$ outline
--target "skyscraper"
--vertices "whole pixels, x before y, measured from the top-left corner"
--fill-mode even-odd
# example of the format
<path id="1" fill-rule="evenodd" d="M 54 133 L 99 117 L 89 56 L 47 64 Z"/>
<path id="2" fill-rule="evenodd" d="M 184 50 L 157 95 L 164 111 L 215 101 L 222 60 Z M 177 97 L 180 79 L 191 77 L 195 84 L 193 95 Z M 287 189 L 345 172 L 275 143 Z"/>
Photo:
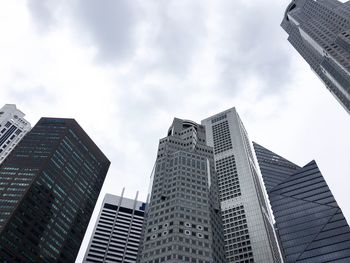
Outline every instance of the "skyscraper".
<path id="1" fill-rule="evenodd" d="M 149 205 L 146 213 L 142 245 L 139 254 L 139 263 L 175 262 L 220 263 L 225 262 L 222 226 L 218 196 L 217 179 L 214 167 L 212 148 L 206 145 L 205 130 L 203 126 L 188 120 L 183 120 L 175 118 L 165 138 L 160 139 L 155 167 L 151 177 L 153 181 Z"/>
<path id="2" fill-rule="evenodd" d="M 98 218 L 83 262 L 119 262 L 132 263 L 136 262 L 140 241 L 145 209 L 146 204 L 137 200 L 137 195 L 134 200 L 121 196 L 121 197 L 109 194 L 106 194 L 102 204 L 101 210 Z"/>
<path id="3" fill-rule="evenodd" d="M 214 148 L 214 159 L 216 171 L 218 176 L 221 207 L 224 229 L 226 255 L 228 262 L 242 263 L 249 262 L 281 262 L 281 254 L 274 230 L 272 220 L 266 200 L 258 169 L 249 139 L 247 133 L 239 116 L 234 108 L 222 112 L 217 114 L 202 121 L 206 131 L 206 140 L 208 145 Z"/>
<path id="4" fill-rule="evenodd" d="M 0 166 L 0 257 L 3 262 L 74 262 L 109 166 L 110 162 L 74 119 L 41 118 L 35 126 L 20 142 Z"/>
<path id="5" fill-rule="evenodd" d="M 287 7 L 284 18 L 281 25 L 285 31 L 289 34 L 288 40 L 306 61 L 323 82 L 330 91 L 346 110 L 350 113 L 350 1 L 343 3 L 336 0 L 293 0 Z"/>
<path id="6" fill-rule="evenodd" d="M 5 104 L 0 110 L 0 165 L 3 161 L 18 143 L 30 129 L 31 127 L 30 123 L 23 118 L 25 115 L 24 113 L 18 110 L 14 104 Z"/>
<path id="7" fill-rule="evenodd" d="M 350 262 L 350 229 L 341 211 L 314 160 L 301 168 L 258 144 L 254 143 L 254 146 L 264 181 L 267 186 L 267 191 L 275 219 L 279 238 L 285 259 L 286 263 L 319 263 L 324 262 L 341 263 Z"/>
<path id="8" fill-rule="evenodd" d="M 292 174 L 301 168 L 297 165 L 282 157 L 274 153 L 263 147 L 255 142 L 253 142 L 253 146 L 256 154 L 260 169 L 263 179 L 267 192 L 268 192 L 274 187 L 282 182 L 286 179 Z"/>

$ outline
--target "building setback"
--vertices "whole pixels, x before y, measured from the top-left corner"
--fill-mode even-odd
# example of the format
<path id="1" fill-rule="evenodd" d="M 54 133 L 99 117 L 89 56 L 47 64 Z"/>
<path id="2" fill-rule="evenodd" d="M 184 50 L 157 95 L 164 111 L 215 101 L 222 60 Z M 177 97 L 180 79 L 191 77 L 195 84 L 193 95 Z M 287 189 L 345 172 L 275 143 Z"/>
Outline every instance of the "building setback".
<path id="1" fill-rule="evenodd" d="M 206 140 L 208 145 L 214 148 L 214 156 L 215 166 L 218 178 L 222 217 L 224 226 L 225 246 L 227 261 L 238 263 L 255 262 L 264 263 L 281 262 L 282 258 L 278 244 L 271 217 L 260 178 L 258 169 L 248 135 L 239 116 L 234 108 L 232 108 L 201 121 L 206 131 Z"/>
<path id="2" fill-rule="evenodd" d="M 105 178 L 110 162 L 88 136 L 74 119 L 41 118 L 35 126 L 20 142 L 0 166 L 0 257 L 3 262 L 74 262 L 101 188 Z"/>
<path id="3" fill-rule="evenodd" d="M 139 262 L 144 263 L 170 262 L 225 263 L 222 225 L 218 195 L 217 180 L 214 165 L 212 148 L 206 145 L 205 130 L 203 126 L 191 121 L 175 118 L 166 137 L 160 140 L 156 163 L 151 177 L 152 183 L 150 201 L 146 213 L 142 243 L 139 254 Z"/>
<path id="4" fill-rule="evenodd" d="M 18 110 L 14 104 L 5 104 L 0 110 L 0 165 L 4 160 L 19 142 L 30 129 L 31 127 L 30 123 L 23 118 L 25 115 L 24 113 Z"/>
<path id="5" fill-rule="evenodd" d="M 84 262 L 93 262 L 97 263 L 112 262 L 119 262 L 132 263 L 136 262 L 139 247 L 146 204 L 137 200 L 137 196 L 134 200 L 123 197 L 108 194 L 106 194 L 102 204 L 99 216 L 96 223 L 95 228 L 85 255 Z"/>
<path id="6" fill-rule="evenodd" d="M 329 90 L 345 109 L 350 113 L 350 1 L 343 3 L 336 0 L 293 0 L 287 7 L 281 26 L 289 35 L 288 40 L 306 61 L 323 82 Z"/>
<path id="7" fill-rule="evenodd" d="M 279 238 L 285 259 L 286 263 L 320 263 L 325 262 L 342 263 L 350 262 L 350 229 L 344 217 L 340 208 L 337 204 L 315 161 L 312 161 L 301 168 L 258 144 L 254 143 L 254 146 L 264 181 L 268 185 L 267 191 L 275 219 Z"/>

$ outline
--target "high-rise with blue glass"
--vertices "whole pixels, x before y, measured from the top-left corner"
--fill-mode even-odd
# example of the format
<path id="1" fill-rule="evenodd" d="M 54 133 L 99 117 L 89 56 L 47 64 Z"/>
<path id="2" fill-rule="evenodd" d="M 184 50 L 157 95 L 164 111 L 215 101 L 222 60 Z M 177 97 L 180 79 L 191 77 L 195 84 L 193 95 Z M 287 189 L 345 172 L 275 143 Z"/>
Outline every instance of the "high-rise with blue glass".
<path id="1" fill-rule="evenodd" d="M 20 142 L 0 166 L 0 257 L 3 262 L 74 262 L 108 169 L 110 162 L 74 119 L 42 118 L 35 126 Z"/>
<path id="2" fill-rule="evenodd" d="M 350 262 L 350 229 L 342 212 L 332 194 L 315 161 L 312 161 L 303 167 L 300 167 L 256 143 L 254 143 L 254 147 L 272 208 L 276 223 L 277 231 L 285 260 L 288 263 L 319 263 L 323 262 L 342 263 Z"/>

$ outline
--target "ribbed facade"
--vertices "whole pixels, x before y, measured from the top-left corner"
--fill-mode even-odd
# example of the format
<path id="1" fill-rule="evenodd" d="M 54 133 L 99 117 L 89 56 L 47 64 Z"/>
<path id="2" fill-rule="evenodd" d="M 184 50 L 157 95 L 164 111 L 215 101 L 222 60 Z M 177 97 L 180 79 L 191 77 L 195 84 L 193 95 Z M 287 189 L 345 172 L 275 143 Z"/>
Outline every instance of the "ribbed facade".
<path id="1" fill-rule="evenodd" d="M 261 173 L 263 175 L 263 179 L 267 192 L 282 182 L 286 179 L 292 174 L 296 172 L 296 171 L 301 168 L 297 165 L 278 155 L 260 145 L 253 141 L 253 146 L 257 157 Z"/>
<path id="2" fill-rule="evenodd" d="M 152 186 L 149 206 L 147 210 L 142 244 L 139 255 L 139 262 L 144 263 L 172 262 L 221 263 L 225 262 L 223 237 L 221 216 L 218 195 L 217 177 L 215 172 L 213 158 L 213 149 L 206 145 L 205 132 L 204 127 L 194 122 L 175 118 L 168 132 L 168 136 L 160 140 L 156 162 L 152 177 Z"/>
<path id="3" fill-rule="evenodd" d="M 280 170 L 281 177 L 280 181 L 272 187 L 268 188 L 268 194 L 275 219 L 279 237 L 286 263 L 320 263 L 324 262 L 341 263 L 350 262 L 350 229 L 341 211 L 314 160 L 300 169 L 285 159 L 257 144 L 255 144 L 256 153 L 262 173 L 265 182 L 270 182 L 272 177 L 274 181 Z M 290 172 L 289 176 L 285 175 Z"/>
<path id="4" fill-rule="evenodd" d="M 258 169 L 249 139 L 246 131 L 235 109 L 236 108 L 232 108 L 201 121 L 205 127 L 207 144 L 213 147 L 215 167 L 218 177 L 222 216 L 224 227 L 225 246 L 227 262 L 243 263 L 250 262 L 268 263 L 277 262 L 281 262 L 282 258 L 273 226 L 272 220 L 266 200 Z"/>
<path id="5" fill-rule="evenodd" d="M 136 261 L 139 247 L 146 204 L 135 199 L 134 200 L 123 197 L 107 194 L 106 195 L 102 203 L 102 207 L 83 262 L 105 263 L 110 262 L 116 262 L 135 263 Z"/>
<path id="6" fill-rule="evenodd" d="M 11 104 L 7 104 L 0 109 L 0 165 L 4 160 L 19 142 L 29 130 L 30 130 L 31 126 L 29 122 L 23 118 L 25 114 L 17 109 L 15 105 Z"/>
<path id="7" fill-rule="evenodd" d="M 323 82 L 330 91 L 346 110 L 350 113 L 350 0 L 345 3 L 335 0 L 293 0 L 287 7 L 284 18 L 281 25 L 285 31 L 289 34 L 288 40 L 306 61 Z"/>
<path id="8" fill-rule="evenodd" d="M 0 257 L 2 262 L 74 262 L 78 252 L 110 163 L 104 155 L 83 130 L 74 119 L 42 118 L 35 126 L 20 142 L 0 166 Z"/>

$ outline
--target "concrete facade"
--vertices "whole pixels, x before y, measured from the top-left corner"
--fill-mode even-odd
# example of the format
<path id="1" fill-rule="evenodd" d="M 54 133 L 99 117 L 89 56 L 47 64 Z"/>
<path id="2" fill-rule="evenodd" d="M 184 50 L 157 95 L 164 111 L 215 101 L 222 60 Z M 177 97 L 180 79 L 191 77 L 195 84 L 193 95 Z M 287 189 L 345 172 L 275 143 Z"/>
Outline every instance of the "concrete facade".
<path id="1" fill-rule="evenodd" d="M 136 262 L 139 247 L 146 204 L 137 200 L 137 195 L 135 199 L 124 198 L 122 192 L 121 196 L 106 194 L 89 244 L 83 262 L 119 262 L 132 263 Z"/>
<path id="2" fill-rule="evenodd" d="M 4 160 L 19 142 L 24 136 L 29 130 L 30 132 L 31 127 L 30 123 L 24 119 L 25 114 L 16 108 L 16 105 L 12 104 L 5 104 L 0 110 L 0 165 Z"/>
<path id="3" fill-rule="evenodd" d="M 225 262 L 222 226 L 218 194 L 218 187 L 213 158 L 213 149 L 206 145 L 205 127 L 194 122 L 175 118 L 166 137 L 160 140 L 155 168 L 151 177 L 152 181 L 150 200 L 145 222 L 143 240 L 139 255 L 139 262 L 143 263 L 174 262 L 219 263 Z"/>

